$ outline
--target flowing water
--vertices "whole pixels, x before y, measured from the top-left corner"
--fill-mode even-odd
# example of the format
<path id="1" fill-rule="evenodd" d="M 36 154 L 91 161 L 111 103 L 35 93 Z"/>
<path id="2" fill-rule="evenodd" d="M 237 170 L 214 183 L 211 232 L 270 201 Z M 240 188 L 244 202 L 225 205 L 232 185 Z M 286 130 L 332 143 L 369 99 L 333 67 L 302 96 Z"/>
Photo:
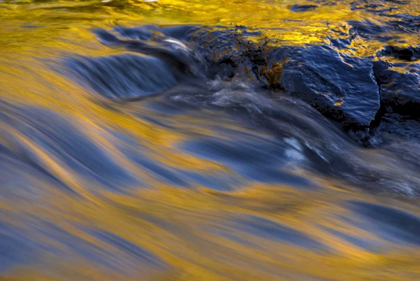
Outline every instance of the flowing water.
<path id="1" fill-rule="evenodd" d="M 0 1 L 0 280 L 420 280 L 420 147 L 418 122 L 412 120 L 397 127 L 405 134 L 382 133 L 372 136 L 370 146 L 363 146 L 349 133 L 305 103 L 278 90 L 264 89 L 242 76 L 227 80 L 210 74 L 195 43 L 184 39 L 185 29 L 196 33 L 205 26 L 217 29 L 247 26 L 251 42 L 268 37 L 274 45 L 297 46 L 326 44 L 349 56 L 369 57 L 391 42 L 404 46 L 420 44 L 420 1 L 297 1 L 287 0 L 185 1 L 169 0 L 147 1 L 126 0 L 98 1 L 5 1 Z M 400 73 L 417 66 L 415 60 L 403 63 L 397 58 L 390 58 Z M 351 32 L 350 25 L 358 27 L 359 33 L 349 44 L 343 43 Z"/>

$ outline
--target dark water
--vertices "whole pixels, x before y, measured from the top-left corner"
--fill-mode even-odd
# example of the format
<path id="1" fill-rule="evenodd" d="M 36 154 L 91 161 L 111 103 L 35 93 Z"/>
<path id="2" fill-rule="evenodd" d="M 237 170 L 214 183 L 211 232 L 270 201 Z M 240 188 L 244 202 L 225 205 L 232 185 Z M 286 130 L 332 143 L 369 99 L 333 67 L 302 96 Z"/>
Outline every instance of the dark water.
<path id="1" fill-rule="evenodd" d="M 416 1 L 229 1 L 225 2 L 163 1 L 2 1 L 0 7 L 0 280 L 420 280 L 420 125 L 419 121 L 420 97 L 419 61 L 420 3 Z"/>

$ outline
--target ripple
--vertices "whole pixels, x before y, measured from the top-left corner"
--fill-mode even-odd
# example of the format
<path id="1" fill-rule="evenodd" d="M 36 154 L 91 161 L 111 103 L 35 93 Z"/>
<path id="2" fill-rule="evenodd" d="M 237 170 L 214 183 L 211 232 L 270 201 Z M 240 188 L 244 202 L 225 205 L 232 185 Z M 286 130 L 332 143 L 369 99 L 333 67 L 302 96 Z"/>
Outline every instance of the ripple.
<path id="1" fill-rule="evenodd" d="M 375 234 L 387 240 L 395 242 L 402 242 L 411 244 L 416 246 L 420 246 L 420 218 L 412 214 L 393 208 L 385 206 L 363 202 L 350 202 L 353 211 L 363 216 L 371 223 L 370 226 L 373 230 Z"/>

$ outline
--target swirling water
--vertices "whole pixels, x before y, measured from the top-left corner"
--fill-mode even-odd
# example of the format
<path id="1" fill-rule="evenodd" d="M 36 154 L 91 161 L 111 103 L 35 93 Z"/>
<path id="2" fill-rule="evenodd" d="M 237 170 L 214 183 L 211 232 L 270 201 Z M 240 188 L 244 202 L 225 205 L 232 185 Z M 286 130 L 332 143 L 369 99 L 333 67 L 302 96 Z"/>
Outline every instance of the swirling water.
<path id="1" fill-rule="evenodd" d="M 0 280 L 420 280 L 420 181 L 418 125 L 415 119 L 396 125 L 404 134 L 383 133 L 373 136 L 369 147 L 362 146 L 334 121 L 326 118 L 311 106 L 278 90 L 266 89 L 243 77 L 225 79 L 211 72 L 193 43 L 182 39 L 186 30 L 200 30 L 204 25 L 222 28 L 241 24 L 257 31 L 255 37 L 275 39 L 281 46 L 302 46 L 306 44 L 328 44 L 346 55 L 368 58 L 393 41 L 403 46 L 419 44 L 419 1 L 206 1 L 161 1 L 2 1 L 0 5 Z M 389 58 L 400 72 L 417 66 L 414 54 L 412 61 L 402 63 L 398 58 Z M 349 43 L 346 38 L 356 28 L 359 34 Z"/>

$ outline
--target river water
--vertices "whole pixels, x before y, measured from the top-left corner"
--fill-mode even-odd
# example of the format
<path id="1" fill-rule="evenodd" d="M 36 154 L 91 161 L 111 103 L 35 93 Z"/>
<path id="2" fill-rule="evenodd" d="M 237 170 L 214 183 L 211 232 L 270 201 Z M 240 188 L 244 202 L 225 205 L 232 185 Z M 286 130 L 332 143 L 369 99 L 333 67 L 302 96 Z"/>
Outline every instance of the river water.
<path id="1" fill-rule="evenodd" d="M 222 78 L 227 68 L 210 70 L 197 46 L 197 40 L 185 39 L 184 33 L 209 29 L 248 34 L 251 43 L 269 39 L 271 47 L 329 46 L 344 57 L 377 59 L 374 54 L 392 43 L 404 47 L 420 45 L 420 1 L 294 1 L 290 0 L 182 1 L 170 0 L 148 1 L 125 0 L 99 1 L 5 1 L 0 1 L 0 280 L 420 280 L 420 155 L 419 124 L 416 118 L 402 116 L 400 121 L 385 115 L 381 130 L 370 134 L 368 143 L 359 141 L 356 135 L 300 99 L 286 94 L 283 89 L 269 89 L 244 76 Z M 416 64 L 420 50 L 407 61 L 401 55 L 387 58 L 398 73 L 420 74 Z M 341 106 L 342 100 L 335 100 L 335 106 Z"/>

